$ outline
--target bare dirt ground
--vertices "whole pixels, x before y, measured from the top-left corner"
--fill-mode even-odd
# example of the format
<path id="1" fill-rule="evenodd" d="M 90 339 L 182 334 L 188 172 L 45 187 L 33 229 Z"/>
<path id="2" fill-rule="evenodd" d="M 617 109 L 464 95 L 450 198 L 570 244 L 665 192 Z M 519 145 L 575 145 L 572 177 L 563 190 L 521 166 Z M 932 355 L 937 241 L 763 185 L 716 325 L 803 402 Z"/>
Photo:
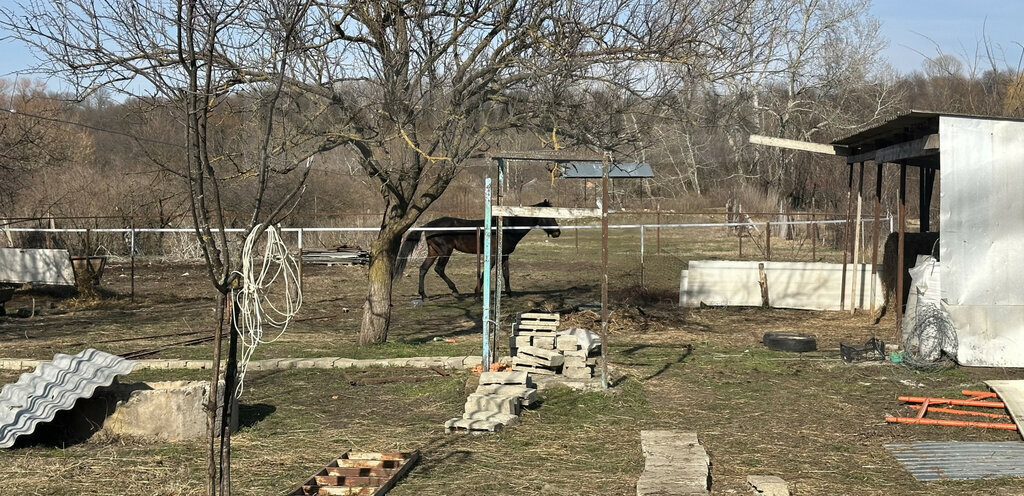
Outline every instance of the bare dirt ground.
<path id="1" fill-rule="evenodd" d="M 257 495 L 286 493 L 344 450 L 422 450 L 423 460 L 391 494 L 486 495 L 492 494 L 631 495 L 644 462 L 639 447 L 639 430 L 673 428 L 696 432 L 712 457 L 713 494 L 747 494 L 746 475 L 775 474 L 790 482 L 795 494 L 1023 494 L 1020 480 L 916 483 L 881 446 L 888 442 L 922 440 L 1020 440 L 1017 432 L 885 424 L 885 415 L 909 413 L 896 401 L 897 394 L 951 396 L 966 388 L 981 389 L 983 380 L 1024 378 L 1021 369 L 957 369 L 923 372 L 893 363 L 846 364 L 838 360 L 838 343 L 862 343 L 871 336 L 893 340 L 892 319 L 873 327 L 867 314 L 724 308 L 682 310 L 674 306 L 679 273 L 689 259 L 737 258 L 735 240 L 710 232 L 662 233 L 659 255 L 649 234 L 641 277 L 638 243 L 626 233 L 613 231 L 611 363 L 619 373 L 611 393 L 545 392 L 540 407 L 526 411 L 521 424 L 493 436 L 450 436 L 442 433 L 442 422 L 460 413 L 465 397 L 465 372 L 427 382 L 352 386 L 335 370 L 293 370 L 250 374 L 242 400 L 242 430 L 233 437 L 235 493 Z M 200 265 L 141 262 L 137 268 L 135 303 L 129 301 L 128 265 L 113 262 L 104 277 L 105 299 L 86 301 L 54 298 L 42 293 L 19 293 L 7 308 L 36 305 L 43 314 L 31 319 L 0 318 L 0 357 L 49 359 L 56 352 L 74 353 L 91 346 L 115 353 L 161 348 L 153 358 L 210 358 L 210 344 L 165 347 L 192 336 L 153 336 L 212 330 L 214 298 Z M 427 279 L 428 300 L 414 307 L 416 264 L 397 285 L 392 330 L 387 346 L 360 348 L 355 345 L 365 284 L 363 268 L 305 266 L 303 313 L 279 340 L 260 349 L 255 358 L 336 356 L 371 357 L 478 354 L 480 304 L 475 298 L 437 294 L 445 286 L 432 272 Z M 152 444 L 131 441 L 79 440 L 63 445 L 28 443 L 0 452 L 0 494 L 199 494 L 203 491 L 204 449 L 200 441 Z M 599 301 L 599 250 L 592 231 L 581 234 L 579 253 L 572 232 L 552 241 L 532 233 L 513 257 L 513 288 L 519 292 L 503 301 L 506 316 L 528 309 L 563 311 Z M 761 334 L 775 330 L 815 333 L 820 351 L 801 355 L 769 351 L 760 344 Z M 472 290 L 476 263 L 470 255 L 454 258 L 448 269 L 462 291 Z M 122 380 L 207 379 L 207 371 L 137 371 Z M 566 323 L 595 329 L 596 313 L 585 311 L 565 314 Z M 808 248 L 772 240 L 778 252 L 809 257 Z M 0 371 L 3 383 L 16 381 L 17 372 Z"/>

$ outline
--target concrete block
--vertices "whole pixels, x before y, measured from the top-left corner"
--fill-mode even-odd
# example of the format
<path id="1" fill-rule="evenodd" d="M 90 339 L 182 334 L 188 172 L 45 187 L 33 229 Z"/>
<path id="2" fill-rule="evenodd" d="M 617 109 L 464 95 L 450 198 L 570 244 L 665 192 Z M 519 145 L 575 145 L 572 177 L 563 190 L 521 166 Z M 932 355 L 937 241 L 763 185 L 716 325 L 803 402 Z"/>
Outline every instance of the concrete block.
<path id="1" fill-rule="evenodd" d="M 564 360 L 563 368 L 581 368 L 587 366 L 587 360 L 584 358 L 573 356 L 566 356 Z"/>
<path id="2" fill-rule="evenodd" d="M 476 356 L 469 356 L 465 357 L 464 368 L 472 368 L 476 366 L 482 366 L 483 357 L 478 355 Z"/>
<path id="3" fill-rule="evenodd" d="M 313 359 L 314 364 L 315 368 L 322 369 L 326 369 L 333 368 L 333 364 L 336 359 L 332 357 L 322 357 Z"/>
<path id="4" fill-rule="evenodd" d="M 579 347 L 577 338 L 573 335 L 557 335 L 555 341 L 555 348 L 562 351 L 576 351 Z"/>
<path id="5" fill-rule="evenodd" d="M 516 385 L 527 386 L 529 381 L 528 375 L 523 372 L 485 372 L 480 375 L 479 385 Z"/>
<path id="6" fill-rule="evenodd" d="M 534 346 L 518 348 L 517 358 L 522 357 L 531 357 L 539 361 L 543 364 L 550 367 L 560 367 L 564 362 L 564 356 L 559 352 L 549 349 L 542 348 Z"/>
<path id="7" fill-rule="evenodd" d="M 754 494 L 768 496 L 789 496 L 790 492 L 786 481 L 776 476 L 751 475 L 747 477 L 747 481 L 750 485 Z"/>
<path id="8" fill-rule="evenodd" d="M 513 370 L 528 373 L 542 375 L 555 375 L 558 373 L 554 370 L 542 367 L 538 367 L 524 364 L 517 364 L 513 363 Z"/>
<path id="9" fill-rule="evenodd" d="M 532 340 L 532 346 L 548 350 L 553 350 L 555 347 L 555 336 L 534 336 Z"/>
<path id="10" fill-rule="evenodd" d="M 568 378 L 573 379 L 590 379 L 593 375 L 593 369 L 589 367 L 563 367 L 562 371 L 562 375 Z"/>
<path id="11" fill-rule="evenodd" d="M 445 422 L 445 429 L 447 433 L 460 432 L 476 433 L 493 432 L 500 431 L 504 424 L 495 421 L 475 419 L 453 418 Z"/>
<path id="12" fill-rule="evenodd" d="M 171 369 L 186 369 L 188 361 L 180 359 L 167 359 L 164 360 L 166 364 L 166 368 Z"/>
<path id="13" fill-rule="evenodd" d="M 575 350 L 562 350 L 563 356 L 567 358 L 570 357 L 576 357 L 584 359 L 588 357 L 588 351 L 581 349 Z"/>
<path id="14" fill-rule="evenodd" d="M 479 411 L 490 411 L 514 415 L 518 415 L 519 403 L 518 397 L 514 396 L 491 394 L 485 394 L 473 393 L 467 399 L 464 412 Z"/>
<path id="15" fill-rule="evenodd" d="M 188 369 L 199 370 L 212 368 L 212 360 L 187 360 L 185 363 L 185 368 Z"/>
<path id="16" fill-rule="evenodd" d="M 316 368 L 316 363 L 317 365 L 316 359 L 298 359 L 295 363 L 295 368 L 302 369 Z"/>
<path id="17" fill-rule="evenodd" d="M 445 359 L 443 367 L 449 369 L 460 369 L 464 368 L 465 360 L 465 356 L 457 356 L 455 357 L 448 357 Z"/>
<path id="18" fill-rule="evenodd" d="M 526 346 L 531 346 L 533 345 L 531 336 L 517 336 L 513 335 L 515 336 L 510 336 L 510 348 L 518 348 Z"/>
<path id="19" fill-rule="evenodd" d="M 482 394 L 494 394 L 515 396 L 518 397 L 523 405 L 527 406 L 536 401 L 537 397 L 536 389 L 520 385 L 502 385 L 492 384 L 490 385 L 481 385 L 477 387 L 476 392 Z"/>
<path id="20" fill-rule="evenodd" d="M 463 418 L 471 420 L 485 420 L 500 423 L 507 427 L 517 424 L 519 420 L 519 416 L 489 411 L 473 411 L 464 413 Z"/>
<path id="21" fill-rule="evenodd" d="M 125 437 L 156 441 L 179 441 L 204 438 L 208 435 L 208 418 L 205 406 L 209 393 L 209 381 L 171 381 L 159 382 L 117 384 L 97 390 L 93 397 L 74 408 L 87 418 L 93 414 L 87 410 L 94 410 L 105 418 L 94 424 L 103 426 L 96 434 L 101 439 L 105 437 Z M 232 418 L 232 431 L 237 430 L 238 415 L 236 403 Z M 223 409 L 223 393 L 219 397 L 218 410 Z M 217 424 L 222 416 L 217 412 Z M 224 385 L 221 381 L 219 388 L 223 390 Z"/>

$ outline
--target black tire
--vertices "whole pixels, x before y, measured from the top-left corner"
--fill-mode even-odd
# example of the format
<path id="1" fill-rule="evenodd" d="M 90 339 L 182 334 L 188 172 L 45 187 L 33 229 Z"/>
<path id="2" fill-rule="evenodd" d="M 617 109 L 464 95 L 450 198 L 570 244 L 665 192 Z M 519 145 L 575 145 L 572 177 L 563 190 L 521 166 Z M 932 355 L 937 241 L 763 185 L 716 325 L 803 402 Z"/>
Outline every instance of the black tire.
<path id="1" fill-rule="evenodd" d="M 817 350 L 816 338 L 812 335 L 799 333 L 783 332 L 769 332 L 764 334 L 763 339 L 763 343 L 768 349 L 780 351 L 795 352 L 806 352 Z"/>

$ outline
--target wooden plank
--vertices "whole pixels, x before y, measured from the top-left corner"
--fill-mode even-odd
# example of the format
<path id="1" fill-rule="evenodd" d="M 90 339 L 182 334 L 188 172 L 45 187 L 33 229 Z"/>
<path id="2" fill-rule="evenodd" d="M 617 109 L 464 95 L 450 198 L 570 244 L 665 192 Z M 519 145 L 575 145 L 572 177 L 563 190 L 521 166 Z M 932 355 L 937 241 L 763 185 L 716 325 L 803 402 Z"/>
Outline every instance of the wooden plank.
<path id="1" fill-rule="evenodd" d="M 603 154 L 599 153 L 584 151 L 542 150 L 538 150 L 528 151 L 498 151 L 486 154 L 493 159 L 518 160 L 565 161 L 600 161 L 604 159 Z"/>
<path id="2" fill-rule="evenodd" d="M 847 157 L 847 163 L 871 161 L 878 163 L 887 163 L 924 157 L 938 154 L 940 139 L 939 134 L 932 134 L 921 138 L 889 146 Z"/>
<path id="3" fill-rule="evenodd" d="M 514 206 L 492 205 L 492 215 L 503 217 L 525 217 L 548 218 L 572 218 L 601 217 L 601 213 L 600 209 L 580 208 L 555 207 Z"/>
<path id="4" fill-rule="evenodd" d="M 1014 422 L 1018 427 L 1018 432 L 1024 437 L 1024 380 L 992 380 L 985 383 L 998 394 Z"/>
<path id="5" fill-rule="evenodd" d="M 846 147 L 787 139 L 760 135 L 750 135 L 749 142 L 755 144 L 808 152 L 842 156 L 849 155 L 849 151 Z"/>

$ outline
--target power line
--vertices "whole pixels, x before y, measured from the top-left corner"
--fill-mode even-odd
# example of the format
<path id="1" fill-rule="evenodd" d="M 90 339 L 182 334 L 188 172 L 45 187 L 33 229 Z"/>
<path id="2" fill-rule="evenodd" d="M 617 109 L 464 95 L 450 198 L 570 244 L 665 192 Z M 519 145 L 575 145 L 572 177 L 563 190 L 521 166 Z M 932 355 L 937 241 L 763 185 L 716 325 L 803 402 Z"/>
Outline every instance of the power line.
<path id="1" fill-rule="evenodd" d="M 113 130 L 79 122 L 78 122 L 19 111 L 12 109 L 3 109 L 10 114 L 24 116 L 51 122 L 76 126 L 96 131 L 119 135 L 139 141 L 147 142 L 181 148 L 185 148 L 185 146 L 180 144 L 172 143 L 160 140 L 133 135 L 122 131 Z"/>

